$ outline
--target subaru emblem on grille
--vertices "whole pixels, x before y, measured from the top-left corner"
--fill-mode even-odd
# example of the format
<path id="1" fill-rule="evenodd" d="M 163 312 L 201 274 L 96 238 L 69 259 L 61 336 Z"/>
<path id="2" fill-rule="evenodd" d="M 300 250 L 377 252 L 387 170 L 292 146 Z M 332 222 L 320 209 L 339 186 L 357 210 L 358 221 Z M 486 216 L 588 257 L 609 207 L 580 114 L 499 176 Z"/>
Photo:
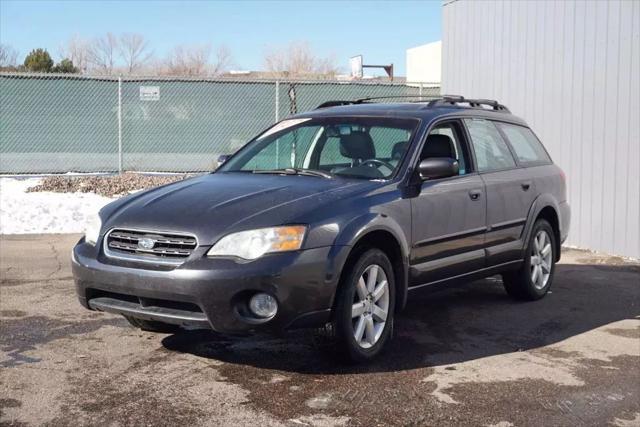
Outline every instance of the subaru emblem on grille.
<path id="1" fill-rule="evenodd" d="M 138 243 L 138 247 L 142 249 L 147 249 L 147 250 L 155 248 L 154 247 L 156 242 L 153 238 L 144 237 L 139 239 Z"/>

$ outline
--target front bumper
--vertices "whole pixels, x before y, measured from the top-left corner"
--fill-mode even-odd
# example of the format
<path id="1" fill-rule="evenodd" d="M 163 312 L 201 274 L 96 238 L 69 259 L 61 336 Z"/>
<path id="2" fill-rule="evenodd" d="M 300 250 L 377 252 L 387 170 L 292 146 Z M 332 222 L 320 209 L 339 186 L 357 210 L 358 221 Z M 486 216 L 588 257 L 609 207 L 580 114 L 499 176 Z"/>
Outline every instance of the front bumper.
<path id="1" fill-rule="evenodd" d="M 211 328 L 219 332 L 236 333 L 260 329 L 274 331 L 292 328 L 321 326 L 329 320 L 341 264 L 348 251 L 346 246 L 331 246 L 284 253 L 267 255 L 251 262 L 241 263 L 231 259 L 206 258 L 206 247 L 200 248 L 183 264 L 173 269 L 123 263 L 105 257 L 98 248 L 80 241 L 73 250 L 72 267 L 78 298 L 86 308 L 123 314 L 139 318 L 177 324 Z M 275 316 L 268 320 L 252 317 L 243 307 L 254 292 L 268 292 L 276 298 L 279 308 Z"/>

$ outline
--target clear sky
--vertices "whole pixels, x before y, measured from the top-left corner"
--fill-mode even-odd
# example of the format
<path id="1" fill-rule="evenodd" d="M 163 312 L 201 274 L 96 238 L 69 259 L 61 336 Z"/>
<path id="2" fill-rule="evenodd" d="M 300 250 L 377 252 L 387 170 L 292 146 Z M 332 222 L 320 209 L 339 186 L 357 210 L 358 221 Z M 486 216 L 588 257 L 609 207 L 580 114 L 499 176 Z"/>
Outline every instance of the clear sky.
<path id="1" fill-rule="evenodd" d="M 364 62 L 370 64 L 394 63 L 397 75 L 405 75 L 405 49 L 437 40 L 441 37 L 441 1 L 278 1 L 116 1 L 0 0 L 0 42 L 11 46 L 19 52 L 19 63 L 32 48 L 45 47 L 57 60 L 60 46 L 74 34 L 89 38 L 102 35 L 109 31 L 114 33 L 135 32 L 144 35 L 149 41 L 156 56 L 161 57 L 176 44 L 211 44 L 215 47 L 223 43 L 232 51 L 235 69 L 258 70 L 263 68 L 264 52 L 295 42 L 306 41 L 320 57 L 334 55 L 343 72 L 348 73 L 348 57 L 360 54 L 364 55 Z"/>

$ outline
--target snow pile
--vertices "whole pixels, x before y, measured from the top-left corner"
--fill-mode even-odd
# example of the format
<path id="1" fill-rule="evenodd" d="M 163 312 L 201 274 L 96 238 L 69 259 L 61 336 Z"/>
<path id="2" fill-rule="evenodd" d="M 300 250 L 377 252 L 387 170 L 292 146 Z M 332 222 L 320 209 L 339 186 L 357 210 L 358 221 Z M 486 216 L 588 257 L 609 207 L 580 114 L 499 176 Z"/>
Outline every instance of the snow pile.
<path id="1" fill-rule="evenodd" d="M 55 233 L 80 233 L 84 231 L 88 216 L 96 212 L 103 206 L 115 199 L 97 195 L 92 193 L 81 193 L 27 192 L 27 188 L 40 184 L 42 179 L 36 178 L 17 179 L 11 178 L 0 178 L 0 234 Z"/>

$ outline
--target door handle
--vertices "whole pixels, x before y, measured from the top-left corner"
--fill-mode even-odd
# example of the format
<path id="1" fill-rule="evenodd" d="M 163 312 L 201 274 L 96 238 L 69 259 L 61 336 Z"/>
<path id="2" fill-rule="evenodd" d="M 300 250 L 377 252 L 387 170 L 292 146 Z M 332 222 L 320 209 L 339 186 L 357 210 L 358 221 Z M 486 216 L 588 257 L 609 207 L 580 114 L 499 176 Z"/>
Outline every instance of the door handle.
<path id="1" fill-rule="evenodd" d="M 469 196 L 471 199 L 471 200 L 475 201 L 479 199 L 482 193 L 482 191 L 480 190 L 473 190 L 469 191 Z"/>
<path id="2" fill-rule="evenodd" d="M 521 182 L 521 186 L 524 191 L 526 191 L 530 189 L 531 185 L 531 181 L 526 181 L 522 183 Z"/>

